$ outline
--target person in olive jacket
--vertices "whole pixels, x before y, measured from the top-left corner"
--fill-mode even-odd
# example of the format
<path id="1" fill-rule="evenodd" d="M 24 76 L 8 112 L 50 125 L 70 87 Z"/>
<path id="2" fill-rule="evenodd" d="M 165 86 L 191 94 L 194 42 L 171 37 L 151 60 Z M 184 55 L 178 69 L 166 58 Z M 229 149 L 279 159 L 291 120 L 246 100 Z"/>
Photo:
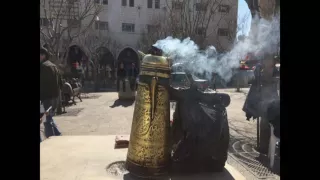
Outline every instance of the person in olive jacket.
<path id="1" fill-rule="evenodd" d="M 50 111 L 46 117 L 46 122 L 44 122 L 45 134 L 47 138 L 51 136 L 57 136 L 61 135 L 61 134 L 56 125 L 52 117 L 55 113 L 55 109 L 57 108 L 60 89 L 62 86 L 62 81 L 60 73 L 56 65 L 49 61 L 49 54 L 46 48 L 40 48 L 40 100 L 43 104 L 43 105 L 46 110 L 50 107 L 52 107 L 51 111 Z"/>

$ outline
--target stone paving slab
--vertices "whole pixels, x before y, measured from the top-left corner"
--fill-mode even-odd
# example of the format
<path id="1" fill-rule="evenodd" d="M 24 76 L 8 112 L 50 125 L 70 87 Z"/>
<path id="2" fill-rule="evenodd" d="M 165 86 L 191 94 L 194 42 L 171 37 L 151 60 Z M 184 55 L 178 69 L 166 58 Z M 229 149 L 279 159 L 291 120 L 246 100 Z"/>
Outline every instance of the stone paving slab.
<path id="1" fill-rule="evenodd" d="M 77 102 L 77 105 L 69 107 L 66 110 L 74 108 L 85 108 L 76 116 L 56 116 L 54 118 L 60 130 L 64 136 L 74 136 L 97 135 L 99 136 L 104 135 L 129 135 L 130 133 L 134 104 L 133 102 L 119 103 L 117 100 L 119 95 L 115 92 L 109 92 L 107 93 L 89 93 L 92 94 L 97 94 L 101 96 L 96 99 L 86 99 L 81 102 Z M 235 89 L 220 89 L 217 91 L 229 94 L 231 98 L 231 103 L 228 108 L 227 106 L 230 134 L 231 139 L 239 139 L 249 141 L 255 144 L 256 138 L 256 121 L 247 121 L 244 112 L 242 112 L 242 107 L 249 89 L 244 87 L 241 92 L 236 92 Z M 255 179 L 253 178 L 249 178 L 250 174 L 241 169 L 241 173 L 245 175 L 247 179 Z M 232 166 L 236 167 L 236 164 L 232 161 L 229 162 L 230 157 L 228 161 Z M 174 106 L 171 106 L 171 115 L 173 114 Z M 243 165 L 238 165 L 237 168 L 238 169 Z M 39 129 L 43 130 L 43 126 Z"/>
<path id="2" fill-rule="evenodd" d="M 130 131 L 134 106 L 134 102 L 130 102 L 122 103 L 117 101 L 118 97 L 117 92 L 112 92 L 108 93 L 94 93 L 102 96 L 97 99 L 87 99 L 82 102 L 80 102 L 75 106 L 68 107 L 67 109 L 74 109 L 85 108 L 76 116 L 55 116 L 54 118 L 61 131 L 65 135 L 97 135 L 120 134 L 130 134 Z M 231 97 L 231 103 L 227 109 L 231 136 L 243 138 L 254 138 L 256 135 L 256 122 L 246 120 L 244 112 L 241 111 L 246 95 L 242 93 L 235 92 L 235 89 L 222 89 L 218 91 L 228 93 Z M 171 120 L 175 106 L 171 106 Z M 112 106 L 116 103 L 116 106 Z"/>
<path id="3" fill-rule="evenodd" d="M 107 180 L 123 180 L 121 179 L 129 180 L 131 179 L 126 172 L 115 175 L 107 172 L 107 167 L 112 163 L 121 161 L 125 161 L 126 157 L 127 149 L 114 149 L 114 143 L 115 135 L 109 135 L 107 136 L 68 136 L 52 137 L 40 144 L 40 179 L 43 180 Z M 183 176 L 183 175 L 172 177 L 167 180 L 172 179 L 198 180 L 216 179 L 225 180 L 245 180 L 245 177 L 230 165 L 226 164 L 225 171 L 221 173 L 201 174 L 190 176 Z"/>

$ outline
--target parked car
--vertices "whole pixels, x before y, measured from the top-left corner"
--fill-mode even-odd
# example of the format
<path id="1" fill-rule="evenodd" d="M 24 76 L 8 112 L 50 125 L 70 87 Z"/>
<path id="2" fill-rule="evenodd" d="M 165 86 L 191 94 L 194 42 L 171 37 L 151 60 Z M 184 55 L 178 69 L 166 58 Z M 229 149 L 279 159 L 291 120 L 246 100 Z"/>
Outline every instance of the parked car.
<path id="1" fill-rule="evenodd" d="M 254 70 L 255 66 L 260 62 L 257 60 L 245 60 L 247 61 L 242 61 L 240 64 L 240 70 L 239 68 L 240 73 L 240 77 L 242 77 L 244 83 L 246 83 L 243 85 L 251 84 L 254 78 Z"/>

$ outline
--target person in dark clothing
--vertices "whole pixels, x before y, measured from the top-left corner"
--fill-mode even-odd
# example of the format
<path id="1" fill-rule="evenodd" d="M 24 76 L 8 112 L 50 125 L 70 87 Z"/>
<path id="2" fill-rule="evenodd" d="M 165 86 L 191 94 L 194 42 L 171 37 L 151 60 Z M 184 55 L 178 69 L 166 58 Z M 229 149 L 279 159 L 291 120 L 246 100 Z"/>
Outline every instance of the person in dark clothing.
<path id="1" fill-rule="evenodd" d="M 274 58 L 271 54 L 266 53 L 261 63 L 257 65 L 254 72 L 255 78 L 249 91 L 242 110 L 246 113 L 247 120 L 254 119 L 261 117 L 259 125 L 260 132 L 259 139 L 259 145 L 258 143 L 260 153 L 267 154 L 268 150 L 270 135 L 270 129 L 268 117 L 268 107 L 270 103 L 278 99 L 279 99 L 277 88 L 277 80 L 274 76 L 275 68 L 275 64 L 276 62 Z"/>
<path id="2" fill-rule="evenodd" d="M 125 84 L 126 72 L 124 68 L 124 64 L 122 63 L 120 63 L 119 69 L 117 73 L 117 90 L 119 93 L 120 89 L 120 81 L 122 81 L 123 91 L 125 92 L 126 89 Z"/>
<path id="3" fill-rule="evenodd" d="M 42 103 L 41 102 L 40 100 L 40 126 L 41 124 L 45 118 L 45 110 Z M 42 142 L 41 135 L 40 136 L 40 144 Z"/>
<path id="4" fill-rule="evenodd" d="M 60 73 L 56 65 L 49 61 L 49 54 L 47 50 L 48 49 L 42 48 L 40 50 L 40 101 L 41 101 L 46 111 L 49 107 L 53 107 L 52 108 L 46 117 L 46 122 L 44 122 L 45 134 L 47 138 L 51 136 L 57 136 L 61 135 L 60 131 L 58 129 L 52 117 L 53 117 L 55 113 L 55 109 L 57 108 L 59 95 L 60 93 L 60 89 L 62 86 L 62 81 Z"/>
<path id="5" fill-rule="evenodd" d="M 132 63 L 132 66 L 129 72 L 130 85 L 131 91 L 135 91 L 136 84 L 136 80 L 138 75 L 138 71 L 137 68 L 136 68 L 134 63 Z"/>

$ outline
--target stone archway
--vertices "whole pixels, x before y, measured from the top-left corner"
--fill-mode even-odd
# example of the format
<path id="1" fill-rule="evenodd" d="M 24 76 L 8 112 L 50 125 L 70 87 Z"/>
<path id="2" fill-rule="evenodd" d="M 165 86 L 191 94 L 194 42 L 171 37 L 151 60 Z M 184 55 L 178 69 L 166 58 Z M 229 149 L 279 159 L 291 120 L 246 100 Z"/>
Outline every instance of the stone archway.
<path id="1" fill-rule="evenodd" d="M 125 68 L 128 69 L 132 66 L 132 64 L 133 62 L 138 70 L 139 72 L 140 66 L 140 61 L 139 56 L 137 51 L 130 47 L 124 47 L 119 53 L 117 59 L 117 68 L 119 68 L 120 63 L 123 63 Z"/>
<path id="2" fill-rule="evenodd" d="M 111 51 L 107 48 L 102 46 L 96 49 L 97 61 L 99 67 L 99 71 L 98 78 L 99 76 L 99 81 L 102 82 L 102 86 L 107 87 L 105 86 L 109 86 L 111 87 L 114 81 L 116 76 L 115 69 L 115 60 L 114 56 Z"/>
<path id="3" fill-rule="evenodd" d="M 87 59 L 88 56 L 86 54 L 83 48 L 77 45 L 73 45 L 68 48 L 68 58 L 67 60 L 69 65 L 72 65 L 72 63 L 77 63 L 75 62 L 79 63 L 80 66 L 86 58 Z"/>
<path id="4" fill-rule="evenodd" d="M 104 66 L 110 66 L 110 68 L 114 68 L 115 64 L 115 60 L 114 56 L 110 50 L 108 48 L 104 47 L 100 47 L 96 49 L 97 58 L 98 58 L 97 60 L 99 64 L 99 65 Z"/>
<path id="5" fill-rule="evenodd" d="M 83 74 L 83 70 L 82 65 L 88 64 L 87 63 L 89 59 L 88 56 L 82 47 L 78 45 L 71 45 L 68 49 L 67 63 L 70 68 L 71 72 L 71 76 L 74 77 L 81 78 Z"/>

